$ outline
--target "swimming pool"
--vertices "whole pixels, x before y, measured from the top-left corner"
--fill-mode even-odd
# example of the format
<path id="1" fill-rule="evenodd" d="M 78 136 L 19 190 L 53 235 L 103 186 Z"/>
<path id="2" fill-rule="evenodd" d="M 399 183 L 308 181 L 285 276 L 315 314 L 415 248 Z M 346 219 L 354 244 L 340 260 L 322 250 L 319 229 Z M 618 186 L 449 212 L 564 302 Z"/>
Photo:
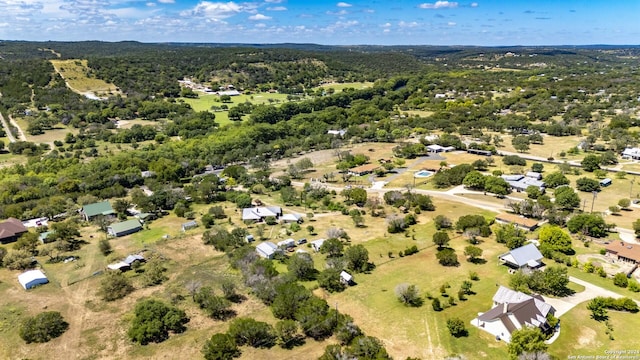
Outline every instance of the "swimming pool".
<path id="1" fill-rule="evenodd" d="M 424 170 L 420 170 L 413 175 L 416 177 L 428 177 L 433 175 L 434 173 L 432 171 Z"/>

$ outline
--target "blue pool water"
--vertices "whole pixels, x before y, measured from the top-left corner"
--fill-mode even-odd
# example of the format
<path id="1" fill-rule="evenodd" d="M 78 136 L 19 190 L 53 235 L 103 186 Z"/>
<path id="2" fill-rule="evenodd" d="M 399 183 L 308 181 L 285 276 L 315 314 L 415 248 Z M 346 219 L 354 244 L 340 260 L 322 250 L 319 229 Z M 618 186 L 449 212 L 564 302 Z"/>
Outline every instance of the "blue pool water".
<path id="1" fill-rule="evenodd" d="M 422 170 L 415 173 L 415 177 L 428 177 L 433 175 L 433 172 L 426 170 Z"/>

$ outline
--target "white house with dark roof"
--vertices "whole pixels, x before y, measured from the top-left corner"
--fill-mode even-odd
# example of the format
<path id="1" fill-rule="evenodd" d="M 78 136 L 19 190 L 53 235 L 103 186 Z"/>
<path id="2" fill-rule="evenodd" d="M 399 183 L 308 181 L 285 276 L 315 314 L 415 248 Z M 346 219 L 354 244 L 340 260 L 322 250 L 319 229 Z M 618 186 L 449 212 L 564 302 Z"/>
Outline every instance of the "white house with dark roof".
<path id="1" fill-rule="evenodd" d="M 543 256 L 536 246 L 532 243 L 530 243 L 512 250 L 499 256 L 499 259 L 508 266 L 517 269 L 522 269 L 531 270 L 540 268 L 544 265 L 542 261 Z"/>
<path id="2" fill-rule="evenodd" d="M 471 321 L 472 325 L 495 336 L 499 340 L 503 340 L 508 343 L 511 339 L 512 332 L 526 327 L 537 327 L 547 334 L 553 331 L 547 320 L 547 315 L 555 313 L 555 309 L 549 304 L 547 304 L 541 296 L 537 295 L 532 296 L 500 286 L 493 298 L 493 307 L 488 311 L 484 313 L 480 313 L 477 318 Z"/>

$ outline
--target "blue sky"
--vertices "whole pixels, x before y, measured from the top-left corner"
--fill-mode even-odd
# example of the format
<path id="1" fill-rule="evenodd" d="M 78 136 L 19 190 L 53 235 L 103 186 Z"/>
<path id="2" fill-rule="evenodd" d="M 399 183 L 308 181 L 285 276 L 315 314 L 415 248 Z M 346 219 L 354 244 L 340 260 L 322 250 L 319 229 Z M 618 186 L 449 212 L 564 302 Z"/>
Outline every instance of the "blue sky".
<path id="1" fill-rule="evenodd" d="M 286 42 L 349 45 L 359 44 L 402 45 L 536 45 L 640 44 L 640 0 L 544 0 L 534 1 L 512 0 L 445 1 L 369 0 L 338 1 L 290 0 L 224 1 L 174 0 L 0 0 L 0 39 L 6 40 L 63 41 L 96 40 L 111 41 L 132 40 L 144 42 L 211 42 L 278 43 Z"/>

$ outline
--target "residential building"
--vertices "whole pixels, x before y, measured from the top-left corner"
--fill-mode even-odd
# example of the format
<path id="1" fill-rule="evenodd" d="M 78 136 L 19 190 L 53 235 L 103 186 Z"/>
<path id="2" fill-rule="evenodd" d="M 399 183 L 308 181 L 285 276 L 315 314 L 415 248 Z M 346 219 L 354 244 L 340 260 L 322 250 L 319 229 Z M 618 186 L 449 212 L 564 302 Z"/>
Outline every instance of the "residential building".
<path id="1" fill-rule="evenodd" d="M 115 270 L 126 271 L 130 269 L 133 263 L 138 262 L 145 262 L 146 260 L 142 255 L 138 254 L 131 254 L 126 257 L 126 258 L 119 262 L 107 265 L 107 268 L 111 270 Z"/>
<path id="2" fill-rule="evenodd" d="M 472 321 L 473 325 L 493 335 L 499 340 L 510 342 L 513 331 L 521 329 L 525 327 L 539 327 L 544 333 L 548 334 L 554 331 L 548 323 L 547 316 L 555 313 L 555 309 L 549 304 L 547 304 L 541 296 L 537 295 L 532 296 L 500 286 L 493 298 L 493 306 L 489 311 L 482 313 Z"/>
<path id="3" fill-rule="evenodd" d="M 268 217 L 273 217 L 277 219 L 282 215 L 282 209 L 277 206 L 270 206 L 268 207 L 257 207 L 247 208 L 243 209 L 242 218 L 243 222 L 244 221 L 252 220 L 258 222 L 264 221 Z"/>
<path id="4" fill-rule="evenodd" d="M 538 269 L 544 265 L 543 261 L 543 256 L 536 246 L 532 243 L 530 243 L 512 250 L 499 256 L 499 259 L 506 265 L 514 269 L 522 270 L 526 270 L 528 271 Z"/>
<path id="5" fill-rule="evenodd" d="M 640 160 L 640 148 L 634 148 L 626 148 L 622 153 L 622 157 L 627 159 Z"/>
<path id="6" fill-rule="evenodd" d="M 284 223 L 292 223 L 296 222 L 299 223 L 303 222 L 303 220 L 302 215 L 298 214 L 284 214 L 280 219 L 281 222 Z"/>
<path id="7" fill-rule="evenodd" d="M 519 192 L 525 191 L 529 186 L 533 186 L 537 188 L 540 192 L 545 193 L 545 183 L 537 178 L 533 176 L 540 173 L 529 172 L 531 173 L 532 177 L 527 176 L 519 174 L 513 175 L 502 175 L 501 177 L 508 183 L 512 190 Z"/>
<path id="8" fill-rule="evenodd" d="M 325 241 L 325 239 L 320 239 L 310 242 L 311 247 L 312 247 L 315 252 L 319 252 L 321 247 Z"/>
<path id="9" fill-rule="evenodd" d="M 617 260 L 634 264 L 640 263 L 640 245 L 628 243 L 621 241 L 613 241 L 605 246 L 607 256 L 611 257 Z"/>
<path id="10" fill-rule="evenodd" d="M 112 207 L 109 201 L 104 201 L 97 203 L 89 204 L 85 205 L 81 208 L 80 213 L 86 221 L 91 221 L 94 217 L 102 215 L 103 216 L 112 216 L 116 214 Z"/>
<path id="11" fill-rule="evenodd" d="M 451 146 L 448 146 L 444 147 L 436 144 L 432 144 L 427 146 L 428 151 L 434 153 L 446 152 L 450 152 L 455 150 L 455 147 Z"/>
<path id="12" fill-rule="evenodd" d="M 349 169 L 349 174 L 353 175 L 354 176 L 361 176 L 372 173 L 376 170 L 381 167 L 379 164 L 367 164 L 359 166 Z"/>
<path id="13" fill-rule="evenodd" d="M 0 223 L 0 244 L 5 244 L 17 241 L 20 236 L 28 231 L 24 224 L 19 220 L 15 218 L 8 218 L 8 219 Z"/>
<path id="14" fill-rule="evenodd" d="M 290 238 L 285 240 L 284 240 L 277 243 L 277 247 L 283 250 L 287 250 L 296 246 L 295 241 L 294 239 Z"/>
<path id="15" fill-rule="evenodd" d="M 502 213 L 497 215 L 495 219 L 496 222 L 504 224 L 512 224 L 517 227 L 525 230 L 532 231 L 536 229 L 539 225 L 539 221 L 535 219 L 527 218 L 519 215 L 507 213 Z"/>

